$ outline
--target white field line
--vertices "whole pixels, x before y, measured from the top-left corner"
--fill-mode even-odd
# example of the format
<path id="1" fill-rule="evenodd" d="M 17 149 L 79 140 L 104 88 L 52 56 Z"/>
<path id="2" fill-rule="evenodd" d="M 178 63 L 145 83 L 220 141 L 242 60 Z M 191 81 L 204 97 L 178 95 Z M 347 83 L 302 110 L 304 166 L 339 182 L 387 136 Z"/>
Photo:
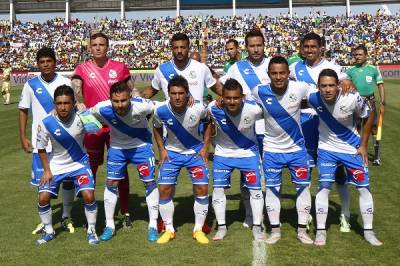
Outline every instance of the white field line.
<path id="1" fill-rule="evenodd" d="M 266 243 L 263 241 L 257 241 L 253 240 L 253 257 L 252 266 L 263 266 L 267 265 L 267 254 Z"/>

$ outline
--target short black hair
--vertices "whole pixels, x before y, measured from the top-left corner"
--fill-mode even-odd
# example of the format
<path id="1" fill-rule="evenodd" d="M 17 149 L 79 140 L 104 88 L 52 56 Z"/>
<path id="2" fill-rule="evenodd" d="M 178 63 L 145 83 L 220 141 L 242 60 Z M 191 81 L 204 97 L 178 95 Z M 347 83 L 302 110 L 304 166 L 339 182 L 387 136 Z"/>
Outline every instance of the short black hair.
<path id="1" fill-rule="evenodd" d="M 322 38 L 317 34 L 313 32 L 309 32 L 311 33 L 308 33 L 303 37 L 301 41 L 301 45 L 303 46 L 306 41 L 312 40 L 316 40 L 318 44 L 319 47 L 322 47 L 323 45 Z"/>
<path id="2" fill-rule="evenodd" d="M 275 64 L 285 64 L 289 70 L 289 65 L 287 60 L 284 57 L 280 56 L 275 56 L 271 58 L 268 65 L 268 71 L 269 71 L 272 65 Z"/>
<path id="3" fill-rule="evenodd" d="M 36 55 L 36 61 L 39 62 L 39 60 L 43 57 L 47 57 L 52 58 L 56 63 L 56 58 L 55 51 L 51 48 L 48 47 L 44 47 L 39 50 L 38 51 Z"/>
<path id="4" fill-rule="evenodd" d="M 254 37 L 261 37 L 263 41 L 264 44 L 265 40 L 263 33 L 259 30 L 255 30 L 255 29 L 250 31 L 246 34 L 245 39 L 245 43 L 246 47 L 248 44 L 248 39 Z"/>
<path id="5" fill-rule="evenodd" d="M 65 85 L 60 85 L 62 86 L 58 86 L 54 92 L 54 102 L 58 96 L 70 96 L 72 99 L 74 103 L 75 101 L 75 95 L 74 91 L 71 86 Z"/>
<path id="6" fill-rule="evenodd" d="M 172 37 L 170 41 L 171 47 L 173 43 L 177 41 L 186 41 L 188 45 L 190 45 L 190 41 L 188 36 L 186 34 L 182 33 L 175 33 Z"/>
<path id="7" fill-rule="evenodd" d="M 118 82 L 113 84 L 110 88 L 110 96 L 115 93 L 120 93 L 126 91 L 130 93 L 131 91 L 130 87 L 128 86 L 126 81 L 120 81 Z"/>
<path id="8" fill-rule="evenodd" d="M 236 79 L 230 78 L 229 80 L 228 78 L 223 86 L 223 93 L 226 90 L 232 91 L 237 90 L 239 89 L 242 96 L 243 92 L 243 89 L 241 85 Z"/>
<path id="9" fill-rule="evenodd" d="M 230 43 L 233 43 L 236 48 L 239 47 L 239 44 L 237 40 L 233 39 L 229 39 L 226 43 L 226 45 Z"/>
<path id="10" fill-rule="evenodd" d="M 182 76 L 179 75 L 175 76 L 171 79 L 170 80 L 168 84 L 168 92 L 170 92 L 170 88 L 174 86 L 181 87 L 185 89 L 186 93 L 189 93 L 189 86 L 187 80 Z"/>
<path id="11" fill-rule="evenodd" d="M 337 84 L 339 81 L 338 74 L 332 69 L 326 68 L 328 69 L 323 69 L 320 73 L 318 79 L 318 86 L 320 82 L 320 80 L 321 78 L 327 76 L 327 77 L 331 77 L 335 78 Z"/>
<path id="12" fill-rule="evenodd" d="M 365 45 L 361 44 L 357 46 L 356 46 L 353 51 L 353 52 L 359 50 L 363 50 L 365 55 L 369 54 L 368 53 L 367 48 L 366 49 Z"/>
<path id="13" fill-rule="evenodd" d="M 90 41 L 91 41 L 98 38 L 104 38 L 106 41 L 107 48 L 109 45 L 109 39 L 107 35 L 102 32 L 96 32 L 91 35 L 90 36 Z"/>

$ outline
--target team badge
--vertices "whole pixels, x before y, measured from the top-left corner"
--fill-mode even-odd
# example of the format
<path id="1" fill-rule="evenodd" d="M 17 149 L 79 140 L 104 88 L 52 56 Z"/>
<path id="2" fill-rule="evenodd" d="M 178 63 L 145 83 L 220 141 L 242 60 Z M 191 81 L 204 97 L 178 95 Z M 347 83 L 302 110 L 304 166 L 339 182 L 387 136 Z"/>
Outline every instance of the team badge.
<path id="1" fill-rule="evenodd" d="M 111 69 L 109 72 L 109 76 L 111 79 L 115 79 L 117 76 L 117 72 L 115 70 Z"/>
<path id="2" fill-rule="evenodd" d="M 251 123 L 251 118 L 249 117 L 245 117 L 244 120 L 244 124 L 246 125 L 250 125 Z"/>
<path id="3" fill-rule="evenodd" d="M 197 123 L 197 116 L 192 114 L 189 116 L 189 119 L 188 124 L 189 122 L 189 127 L 192 127 L 196 125 Z"/>
<path id="4" fill-rule="evenodd" d="M 195 71 L 191 70 L 193 71 L 190 71 L 189 76 L 191 79 L 196 79 L 197 76 Z"/>
<path id="5" fill-rule="evenodd" d="M 292 93 L 292 94 L 289 95 L 289 101 L 291 102 L 295 102 L 297 100 L 297 96 L 296 95 Z"/>
<path id="6" fill-rule="evenodd" d="M 91 72 L 89 75 L 90 78 L 93 79 L 97 76 L 96 75 L 94 72 Z"/>
<path id="7" fill-rule="evenodd" d="M 373 78 L 370 76 L 366 76 L 365 79 L 367 83 L 372 83 Z"/>

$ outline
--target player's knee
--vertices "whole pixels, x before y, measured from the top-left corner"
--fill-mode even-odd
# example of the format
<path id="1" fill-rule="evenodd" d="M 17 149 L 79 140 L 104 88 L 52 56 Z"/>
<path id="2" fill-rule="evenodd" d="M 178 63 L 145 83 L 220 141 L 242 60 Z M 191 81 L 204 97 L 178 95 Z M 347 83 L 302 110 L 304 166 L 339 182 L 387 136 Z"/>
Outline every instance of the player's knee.
<path id="1" fill-rule="evenodd" d="M 250 195 L 251 198 L 255 200 L 259 200 L 263 199 L 263 194 L 261 189 L 249 189 Z"/>
<path id="2" fill-rule="evenodd" d="M 266 193 L 271 194 L 271 193 L 277 197 L 280 198 L 280 186 L 275 186 L 277 187 L 267 187 L 266 192 Z"/>
<path id="3" fill-rule="evenodd" d="M 318 192 L 324 189 L 331 190 L 332 190 L 333 183 L 332 182 L 322 181 L 318 183 L 320 184 L 319 185 Z"/>
<path id="4" fill-rule="evenodd" d="M 40 206 L 44 206 L 50 204 L 51 195 L 50 194 L 46 192 L 41 192 L 43 193 L 39 193 L 38 202 L 38 203 Z"/>
<path id="5" fill-rule="evenodd" d="M 62 184 L 62 188 L 65 190 L 70 190 L 74 189 L 74 183 L 72 182 L 63 182 Z"/>
<path id="6" fill-rule="evenodd" d="M 152 181 L 148 182 L 144 182 L 144 184 L 146 192 L 145 191 L 146 195 L 146 196 L 150 195 L 157 187 L 156 183 L 154 182 L 156 181 Z"/>
<path id="7" fill-rule="evenodd" d="M 118 181 L 120 180 L 107 179 L 106 184 L 106 186 L 118 186 L 120 182 Z"/>
<path id="8" fill-rule="evenodd" d="M 172 197 L 173 185 L 160 185 L 159 188 L 159 192 L 160 200 L 163 199 L 163 200 L 167 199 L 171 199 Z"/>
<path id="9" fill-rule="evenodd" d="M 194 185 L 194 194 L 197 196 L 204 196 L 208 195 L 208 185 Z"/>
<path id="10" fill-rule="evenodd" d="M 304 190 L 309 188 L 309 185 L 303 184 L 295 184 L 295 185 L 297 196 L 299 196 Z"/>
<path id="11" fill-rule="evenodd" d="M 89 204 L 93 202 L 95 199 L 94 195 L 94 191 L 92 190 L 85 190 L 81 192 L 82 197 L 85 204 Z"/>

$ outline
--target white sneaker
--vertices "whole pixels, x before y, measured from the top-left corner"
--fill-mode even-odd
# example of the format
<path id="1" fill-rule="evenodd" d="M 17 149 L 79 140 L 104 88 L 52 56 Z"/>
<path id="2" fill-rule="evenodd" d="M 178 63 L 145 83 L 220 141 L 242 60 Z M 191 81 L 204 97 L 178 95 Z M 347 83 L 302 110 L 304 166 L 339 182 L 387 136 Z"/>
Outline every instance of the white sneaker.
<path id="1" fill-rule="evenodd" d="M 383 242 L 382 242 L 376 238 L 375 233 L 371 230 L 368 230 L 364 231 L 364 239 L 372 245 L 375 246 L 379 246 L 383 245 Z"/>
<path id="2" fill-rule="evenodd" d="M 227 233 L 227 228 L 224 226 L 218 226 L 218 228 L 217 232 L 213 238 L 214 241 L 218 241 L 223 240 L 224 236 L 225 237 Z"/>
<path id="3" fill-rule="evenodd" d="M 265 241 L 268 244 L 274 244 L 278 242 L 281 238 L 281 233 L 279 232 L 271 232 Z"/>
<path id="4" fill-rule="evenodd" d="M 261 226 L 253 226 L 252 231 L 254 240 L 257 241 L 265 241 L 267 238 L 266 234 L 263 231 Z"/>
<path id="5" fill-rule="evenodd" d="M 304 244 L 313 244 L 314 242 L 307 233 L 306 231 L 301 231 L 297 233 L 297 239 Z"/>
<path id="6" fill-rule="evenodd" d="M 314 244 L 318 246 L 322 246 L 326 245 L 326 241 L 327 237 L 326 230 L 317 230 L 316 236 L 315 239 Z"/>
<path id="7" fill-rule="evenodd" d="M 340 232 L 346 233 L 350 232 L 350 230 L 351 226 L 349 222 L 349 218 L 347 217 L 343 214 L 341 214 L 340 217 Z"/>

